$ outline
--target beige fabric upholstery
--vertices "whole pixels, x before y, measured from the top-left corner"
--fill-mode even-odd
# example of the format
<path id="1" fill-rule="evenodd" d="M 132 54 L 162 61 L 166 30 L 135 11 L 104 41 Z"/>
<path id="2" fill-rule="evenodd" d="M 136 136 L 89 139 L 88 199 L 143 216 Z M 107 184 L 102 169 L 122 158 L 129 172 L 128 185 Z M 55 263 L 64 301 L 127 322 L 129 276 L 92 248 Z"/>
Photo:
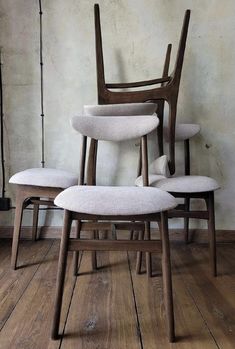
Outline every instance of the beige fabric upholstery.
<path id="1" fill-rule="evenodd" d="M 170 175 L 168 165 L 168 160 L 166 155 L 163 155 L 152 162 L 149 167 L 149 172 L 152 174 L 161 175 L 165 177 L 169 177 Z"/>
<path id="2" fill-rule="evenodd" d="M 191 138 L 200 132 L 200 125 L 196 124 L 176 124 L 175 135 L 175 141 L 178 142 L 186 140 Z M 169 140 L 168 133 L 168 128 L 166 127 L 164 127 L 164 135 L 165 139 L 168 143 Z"/>
<path id="3" fill-rule="evenodd" d="M 212 191 L 219 189 L 218 183 L 212 178 L 204 176 L 195 176 L 189 175 L 191 176 L 183 176 L 167 178 L 155 178 L 155 181 L 152 181 L 151 186 L 168 192 L 177 193 L 196 193 Z M 143 182 L 142 183 L 142 178 L 138 177 L 135 183 L 136 185 L 141 186 Z"/>
<path id="4" fill-rule="evenodd" d="M 122 116 L 143 115 L 151 115 L 156 112 L 157 108 L 157 104 L 153 103 L 129 103 L 125 104 L 121 104 L 99 105 L 85 105 L 84 108 L 84 115 L 89 116 Z"/>
<path id="5" fill-rule="evenodd" d="M 58 195 L 55 200 L 55 204 L 58 206 L 71 211 L 82 213 L 98 215 L 134 215 L 154 213 L 161 212 L 176 207 L 177 204 L 175 199 L 169 194 L 163 191 L 147 187 L 142 188 L 134 187 L 127 187 L 83 186 L 75 186 L 67 189 Z"/>
<path id="6" fill-rule="evenodd" d="M 56 169 L 42 168 L 31 168 L 33 169 L 28 169 L 17 173 L 10 178 L 9 183 L 17 184 L 22 185 L 29 185 L 47 187 L 53 187 L 60 188 L 64 189 L 77 184 L 78 182 L 78 177 L 74 174 L 72 174 L 66 171 Z"/>
<path id="7" fill-rule="evenodd" d="M 72 118 L 72 126 L 79 132 L 84 135 L 94 139 L 110 141 L 122 141 L 140 137 L 151 132 L 156 129 L 159 123 L 159 119 L 154 115 L 144 115 L 139 116 L 109 116 L 111 117 L 103 116 L 76 116 Z"/>
<path id="8" fill-rule="evenodd" d="M 155 185 L 153 184 L 157 181 L 162 180 L 160 179 L 165 179 L 165 176 L 161 175 L 151 174 L 149 174 L 149 186 Z M 140 176 L 136 179 L 135 184 L 135 185 L 139 187 L 143 187 L 143 185 L 142 176 Z"/>

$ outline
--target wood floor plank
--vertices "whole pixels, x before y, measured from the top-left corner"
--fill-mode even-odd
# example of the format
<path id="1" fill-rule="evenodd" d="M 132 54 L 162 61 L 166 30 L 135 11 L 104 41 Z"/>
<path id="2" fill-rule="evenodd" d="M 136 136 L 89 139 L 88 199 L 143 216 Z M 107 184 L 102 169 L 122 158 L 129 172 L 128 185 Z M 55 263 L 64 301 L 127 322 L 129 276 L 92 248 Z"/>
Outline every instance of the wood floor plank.
<path id="1" fill-rule="evenodd" d="M 0 331 L 14 309 L 18 301 L 24 292 L 43 259 L 52 245 L 52 241 L 39 241 L 37 242 L 25 241 L 20 245 L 19 260 L 19 265 L 24 265 L 24 268 L 21 268 L 15 271 L 11 269 L 10 263 L 11 253 L 11 241 L 9 240 L 1 243 L 0 252 L 1 259 L 0 268 Z"/>
<path id="2" fill-rule="evenodd" d="M 0 333 L 0 349 L 44 349 L 48 348 L 53 349 L 57 349 L 60 345 L 60 341 L 50 341 L 50 335 L 53 303 L 54 299 L 55 284 L 58 259 L 59 241 L 54 242 L 45 259 L 38 269 L 22 297 L 16 306 L 13 313 L 8 320 Z M 65 295 L 65 301 L 63 305 L 61 324 L 61 330 L 63 330 L 67 315 L 67 311 L 69 306 L 72 295 L 75 278 L 72 275 L 72 271 L 71 254 L 69 254 L 68 265 L 68 270 L 66 278 Z"/>
<path id="3" fill-rule="evenodd" d="M 135 270 L 135 263 L 136 259 L 133 253 L 129 253 L 136 302 L 143 344 L 143 348 L 148 349 L 166 349 L 170 348 L 181 349 L 202 349 L 217 349 L 217 347 L 191 297 L 185 288 L 177 267 L 172 260 L 174 306 L 176 330 L 176 343 L 169 344 L 166 332 L 165 311 L 163 301 L 162 276 L 158 275 L 150 279 L 146 278 L 146 274 L 136 275 Z M 159 256 L 153 256 L 153 266 L 154 270 L 159 270 L 159 275 L 161 272 L 161 264 Z"/>
<path id="4" fill-rule="evenodd" d="M 126 252 L 100 252 L 98 255 L 98 265 L 103 267 L 96 272 L 91 273 L 89 253 L 84 253 L 81 264 L 80 275 L 77 279 L 76 285 L 65 330 L 65 334 L 61 348 L 64 349 L 72 349 L 76 348 L 83 349 L 126 349 L 141 349 L 138 333 L 138 329 L 132 291 L 132 288 Z"/>
<path id="5" fill-rule="evenodd" d="M 226 247 L 222 246 L 218 246 L 219 273 L 220 275 L 216 278 L 211 276 L 208 258 L 208 248 L 205 246 L 200 246 L 193 244 L 187 247 L 183 246 L 175 251 L 175 256 L 180 266 L 179 270 L 183 277 L 184 283 L 192 296 L 205 321 L 213 336 L 218 344 L 219 348 L 228 349 L 234 349 L 235 345 L 235 298 L 234 275 L 233 279 L 229 276 L 223 273 L 225 261 L 219 251 Z M 234 274 L 234 266 L 231 265 L 231 274 Z M 234 252 L 235 252 L 235 248 L 233 247 Z"/>

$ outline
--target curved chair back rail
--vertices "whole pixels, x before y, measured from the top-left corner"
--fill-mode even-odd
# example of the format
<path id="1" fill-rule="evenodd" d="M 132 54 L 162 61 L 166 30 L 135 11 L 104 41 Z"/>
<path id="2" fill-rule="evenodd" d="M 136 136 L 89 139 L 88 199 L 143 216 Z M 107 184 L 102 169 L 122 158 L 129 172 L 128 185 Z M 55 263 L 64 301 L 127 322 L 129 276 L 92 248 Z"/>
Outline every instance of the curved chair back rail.
<path id="1" fill-rule="evenodd" d="M 172 74 L 168 76 L 171 49 L 171 45 L 168 45 L 165 62 L 163 74 L 162 78 L 153 80 L 128 83 L 106 83 L 105 78 L 103 52 L 99 5 L 95 4 L 94 8 L 95 18 L 95 29 L 96 51 L 97 77 L 98 100 L 99 104 L 127 103 L 131 103 L 151 101 L 160 102 L 159 105 L 158 111 L 161 124 L 160 125 L 158 135 L 162 139 L 163 135 L 162 128 L 162 124 L 164 105 L 164 101 L 167 101 L 169 105 L 169 136 L 170 142 L 168 143 L 169 151 L 169 169 L 171 174 L 175 174 L 175 128 L 177 109 L 177 103 L 184 56 L 190 17 L 190 10 L 186 10 L 180 39 L 178 49 L 175 65 Z M 160 86 L 155 88 L 136 91 L 111 91 L 110 88 L 134 88 L 152 85 L 155 84 L 160 84 Z M 163 143 L 160 139 L 160 155 L 163 155 Z"/>
<path id="2" fill-rule="evenodd" d="M 84 108 L 84 115 L 89 116 L 125 116 L 146 115 L 151 115 L 155 113 L 158 107 L 156 103 L 127 103 L 125 104 L 120 104 L 98 105 L 85 105 Z"/>
<path id="3" fill-rule="evenodd" d="M 88 116 L 74 116 L 71 121 L 73 128 L 83 135 L 93 139 L 99 140 L 110 141 L 123 141 L 132 139 L 139 138 L 151 132 L 158 127 L 159 121 L 156 115 L 141 115 L 137 116 Z"/>

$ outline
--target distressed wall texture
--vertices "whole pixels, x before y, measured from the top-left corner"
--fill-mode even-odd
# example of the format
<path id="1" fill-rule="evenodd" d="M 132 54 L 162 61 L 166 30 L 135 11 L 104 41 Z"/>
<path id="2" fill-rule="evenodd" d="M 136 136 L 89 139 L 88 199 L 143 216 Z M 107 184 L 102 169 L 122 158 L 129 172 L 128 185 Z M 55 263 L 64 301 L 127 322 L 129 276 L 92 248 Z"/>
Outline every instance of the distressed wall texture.
<path id="1" fill-rule="evenodd" d="M 235 50 L 234 45 L 235 19 L 235 2 L 231 0 L 224 2 L 217 0 L 206 1 L 200 0 L 100 0 L 104 50 L 107 81 L 122 81 L 143 80 L 160 76 L 166 47 L 170 41 L 173 45 L 172 63 L 174 60 L 185 9 L 190 8 L 192 13 L 179 99 L 178 120 L 182 121 L 200 123 L 202 128 L 201 134 L 192 141 L 192 174 L 210 175 L 217 179 L 221 185 L 221 190 L 216 193 L 216 213 L 218 229 L 235 229 L 235 188 L 234 184 L 235 112 Z M 43 37 L 45 112 L 45 158 L 47 167 L 54 167 L 78 172 L 79 148 L 80 137 L 70 127 L 69 119 L 75 114 L 81 113 L 83 104 L 96 104 L 96 78 L 94 41 L 93 0 L 42 0 L 43 12 Z M 41 155 L 40 87 L 39 44 L 39 9 L 37 0 L 0 0 L 0 44 L 3 50 L 3 71 L 4 87 L 7 179 L 17 171 L 32 167 L 40 167 Z M 101 144 L 98 166 L 98 182 L 103 184 L 118 183 L 133 184 L 135 178 L 137 159 L 137 149 L 134 142 L 123 144 Z M 41 214 L 41 224 L 56 225 L 61 224 L 62 212 L 50 212 Z M 1 213 L 1 225 L 12 225 L 14 209 L 6 213 Z M 154 140 L 155 135 L 151 135 L 150 160 L 156 155 Z M 179 174 L 181 169 L 182 148 L 178 146 L 177 151 Z M 32 212 L 27 211 L 23 222 L 29 226 Z M 14 198 L 14 189 L 7 185 L 7 195 Z"/>

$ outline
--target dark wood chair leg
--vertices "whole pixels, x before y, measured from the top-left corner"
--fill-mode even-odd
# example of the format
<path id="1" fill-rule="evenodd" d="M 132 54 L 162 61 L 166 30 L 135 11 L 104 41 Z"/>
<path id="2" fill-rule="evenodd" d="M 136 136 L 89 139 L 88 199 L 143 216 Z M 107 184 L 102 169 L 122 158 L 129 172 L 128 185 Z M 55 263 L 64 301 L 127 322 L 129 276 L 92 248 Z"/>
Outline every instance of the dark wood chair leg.
<path id="1" fill-rule="evenodd" d="M 73 275 L 76 276 L 77 276 L 78 272 L 78 267 L 79 253 L 80 252 L 76 251 L 74 252 L 73 253 Z M 75 238 L 78 239 L 80 238 L 81 225 L 81 221 L 76 221 L 76 229 Z"/>
<path id="2" fill-rule="evenodd" d="M 97 270 L 98 269 L 97 262 L 97 255 L 96 251 L 92 251 L 91 254 L 92 270 L 93 271 Z M 98 233 L 95 229 L 92 233 L 93 236 L 92 237 L 93 239 L 97 239 L 98 237 Z"/>
<path id="3" fill-rule="evenodd" d="M 16 194 L 16 205 L 14 223 L 13 239 L 12 244 L 12 245 L 11 266 L 13 270 L 16 270 L 17 266 L 17 261 L 18 253 L 19 243 L 21 228 L 23 214 L 25 197 L 23 191 L 19 188 L 18 187 Z"/>
<path id="4" fill-rule="evenodd" d="M 136 268 L 136 274 L 140 274 L 141 273 L 142 259 L 142 254 L 144 254 L 140 251 L 137 252 Z M 139 234 L 139 240 L 143 240 L 144 236 L 144 232 L 142 231 L 140 231 Z"/>
<path id="5" fill-rule="evenodd" d="M 185 218 L 184 219 L 184 241 L 187 245 L 189 242 L 189 218 L 187 217 Z M 190 207 L 190 198 L 185 198 L 185 211 L 189 211 Z"/>
<path id="6" fill-rule="evenodd" d="M 171 270 L 170 247 L 169 241 L 168 222 L 168 216 L 166 212 L 162 212 L 161 215 L 161 227 L 162 249 L 162 269 L 163 283 L 164 301 L 166 312 L 166 316 L 168 333 L 168 337 L 170 342 L 175 342 L 174 315 L 173 303 L 172 284 Z"/>
<path id="7" fill-rule="evenodd" d="M 184 141 L 184 153 L 185 171 L 185 175 L 190 175 L 190 143 L 189 139 L 188 139 Z M 184 219 L 184 240 L 187 245 L 189 242 L 189 218 L 187 217 L 185 218 Z M 190 208 L 190 198 L 185 198 L 185 209 L 187 212 Z"/>
<path id="8" fill-rule="evenodd" d="M 216 240 L 215 221 L 214 202 L 214 192 L 210 192 L 207 201 L 207 207 L 209 215 L 208 224 L 209 241 L 210 251 L 210 261 L 211 265 L 212 275 L 216 277 L 217 275 L 217 266 L 216 247 Z"/>
<path id="9" fill-rule="evenodd" d="M 147 276 L 150 277 L 152 276 L 152 268 L 151 253 L 147 252 L 146 253 L 146 266 Z M 149 240 L 151 239 L 150 222 L 146 222 L 145 225 L 145 229 L 146 239 Z"/>
<path id="10" fill-rule="evenodd" d="M 59 336 L 59 328 L 61 309 L 63 294 L 65 276 L 67 260 L 68 249 L 68 245 L 72 221 L 71 216 L 71 212 L 65 210 L 64 218 L 64 222 L 62 236 L 61 240 L 58 267 L 56 287 L 55 299 L 53 319 L 52 326 L 51 338 L 56 340 Z"/>
<path id="11" fill-rule="evenodd" d="M 38 222 L 39 208 L 39 204 L 34 204 L 33 213 L 33 218 L 32 235 L 32 240 L 35 241 L 37 240 Z"/>

